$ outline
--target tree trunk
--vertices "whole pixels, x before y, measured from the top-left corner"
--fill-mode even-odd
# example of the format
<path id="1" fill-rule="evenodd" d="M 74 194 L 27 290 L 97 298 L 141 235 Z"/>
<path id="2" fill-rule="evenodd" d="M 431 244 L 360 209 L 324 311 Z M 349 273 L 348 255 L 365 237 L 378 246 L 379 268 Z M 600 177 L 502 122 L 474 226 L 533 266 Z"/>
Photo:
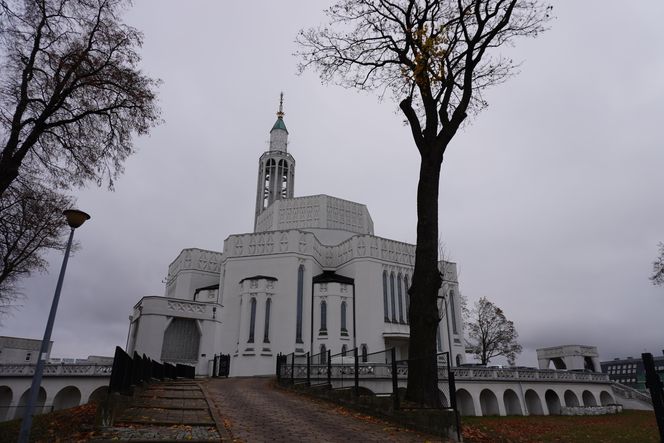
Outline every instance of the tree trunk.
<path id="1" fill-rule="evenodd" d="M 408 382 L 406 398 L 427 407 L 439 407 L 438 383 L 436 353 L 436 332 L 439 320 L 437 305 L 437 297 L 441 282 L 438 266 L 438 206 L 439 184 L 443 149 L 433 146 L 429 146 L 422 150 L 420 173 L 417 194 L 417 215 L 418 213 L 415 265 L 411 287 L 409 291 L 410 297 L 409 319 L 410 325 Z"/>

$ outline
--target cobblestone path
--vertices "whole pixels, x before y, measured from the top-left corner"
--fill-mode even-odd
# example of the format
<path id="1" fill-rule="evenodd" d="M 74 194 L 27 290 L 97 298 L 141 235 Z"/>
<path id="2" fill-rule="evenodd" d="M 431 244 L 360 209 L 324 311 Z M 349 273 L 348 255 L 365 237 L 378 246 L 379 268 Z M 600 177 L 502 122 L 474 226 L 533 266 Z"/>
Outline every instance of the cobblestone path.
<path id="1" fill-rule="evenodd" d="M 200 382 L 207 396 L 213 404 L 213 415 L 217 415 L 229 434 L 223 436 L 234 441 L 249 442 L 277 441 L 282 442 L 411 442 L 440 441 L 440 439 L 400 428 L 386 422 L 365 416 L 335 405 L 286 391 L 274 386 L 274 379 L 255 377 L 249 378 L 212 379 Z"/>

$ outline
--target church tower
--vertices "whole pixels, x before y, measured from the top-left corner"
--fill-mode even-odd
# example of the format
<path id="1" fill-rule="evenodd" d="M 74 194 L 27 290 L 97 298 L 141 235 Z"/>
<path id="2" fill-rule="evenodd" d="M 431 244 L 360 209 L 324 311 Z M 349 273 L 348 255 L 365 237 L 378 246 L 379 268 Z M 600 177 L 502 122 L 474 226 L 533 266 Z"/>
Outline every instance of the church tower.
<path id="1" fill-rule="evenodd" d="M 283 93 L 281 93 L 277 119 L 270 132 L 269 150 L 262 155 L 259 160 L 258 183 L 257 190 L 255 220 L 255 229 L 258 216 L 276 200 L 294 198 L 294 179 L 295 159 L 287 152 L 288 134 L 283 118 Z"/>

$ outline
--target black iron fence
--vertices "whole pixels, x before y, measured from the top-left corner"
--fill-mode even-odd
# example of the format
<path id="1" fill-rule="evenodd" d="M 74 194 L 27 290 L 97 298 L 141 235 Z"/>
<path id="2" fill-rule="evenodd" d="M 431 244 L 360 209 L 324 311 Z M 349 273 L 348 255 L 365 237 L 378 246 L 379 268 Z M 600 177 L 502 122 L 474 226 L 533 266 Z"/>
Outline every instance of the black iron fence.
<path id="1" fill-rule="evenodd" d="M 402 404 L 407 382 L 409 366 L 417 360 L 411 359 L 396 360 L 396 350 L 392 348 L 358 356 L 358 348 L 333 355 L 330 351 L 317 354 L 298 354 L 278 355 L 276 372 L 278 381 L 282 383 L 298 384 L 302 383 L 315 387 L 326 387 L 330 389 L 351 389 L 356 396 L 366 394 L 392 398 L 393 409 L 407 408 L 411 409 L 417 407 L 409 404 Z M 442 409 L 457 410 L 454 373 L 451 371 L 448 351 L 436 355 L 438 373 L 440 402 Z"/>
<path id="2" fill-rule="evenodd" d="M 142 357 L 135 352 L 133 358 L 118 346 L 116 348 L 109 385 L 109 393 L 115 392 L 124 393 L 128 393 L 132 387 L 144 383 L 148 383 L 157 380 L 184 378 L 194 379 L 195 375 L 195 367 L 187 365 L 179 364 L 163 363 L 157 362 L 143 355 Z"/>

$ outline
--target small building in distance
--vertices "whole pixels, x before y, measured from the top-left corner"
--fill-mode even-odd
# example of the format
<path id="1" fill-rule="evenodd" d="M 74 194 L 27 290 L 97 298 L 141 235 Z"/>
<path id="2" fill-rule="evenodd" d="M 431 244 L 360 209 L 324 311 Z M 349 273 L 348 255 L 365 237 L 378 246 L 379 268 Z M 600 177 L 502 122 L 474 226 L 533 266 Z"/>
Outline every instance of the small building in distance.
<path id="1" fill-rule="evenodd" d="M 609 375 L 610 380 L 617 382 L 640 391 L 647 391 L 646 382 L 646 376 L 643 361 L 639 358 L 630 357 L 624 358 L 618 358 L 608 361 L 601 362 L 601 371 Z M 664 356 L 654 356 L 655 369 L 659 372 L 660 379 L 664 380 Z"/>
<path id="2" fill-rule="evenodd" d="M 548 369 L 552 364 L 555 369 L 562 370 L 570 370 L 596 372 L 600 372 L 600 366 L 597 347 L 593 346 L 577 345 L 564 345 L 555 347 L 541 348 L 536 350 L 540 369 Z"/>
<path id="3" fill-rule="evenodd" d="M 42 340 L 18 337 L 0 336 L 0 364 L 36 364 L 40 349 Z M 49 343 L 46 360 L 48 360 L 52 347 L 53 342 Z"/>

